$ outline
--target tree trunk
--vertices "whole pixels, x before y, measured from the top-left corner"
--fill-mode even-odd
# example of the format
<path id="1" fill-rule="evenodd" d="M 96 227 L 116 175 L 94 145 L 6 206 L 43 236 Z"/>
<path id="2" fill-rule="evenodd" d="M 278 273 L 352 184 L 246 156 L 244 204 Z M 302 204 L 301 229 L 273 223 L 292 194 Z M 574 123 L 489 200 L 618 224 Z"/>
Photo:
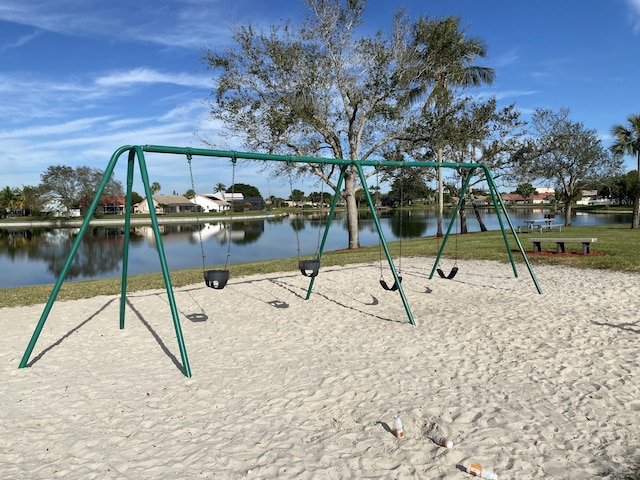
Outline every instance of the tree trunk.
<path id="1" fill-rule="evenodd" d="M 489 231 L 484 223 L 480 213 L 480 211 L 477 207 L 476 203 L 472 200 L 472 204 L 474 211 L 474 213 L 479 224 L 480 230 L 482 232 L 484 232 Z"/>
<path id="2" fill-rule="evenodd" d="M 443 202 L 444 198 L 443 187 L 443 172 L 442 167 L 438 166 L 438 200 L 437 223 L 437 230 L 436 237 L 442 237 L 443 235 L 442 222 L 443 224 Z M 437 155 L 437 162 L 442 163 L 443 159 L 443 155 L 442 148 L 438 148 Z"/>
<path id="3" fill-rule="evenodd" d="M 348 248 L 350 249 L 359 248 L 358 212 L 355 191 L 355 174 L 350 168 L 345 174 L 343 196 L 345 200 L 347 209 Z"/>
<path id="4" fill-rule="evenodd" d="M 459 210 L 460 223 L 460 227 L 458 231 L 453 233 L 460 233 L 460 234 L 464 233 L 468 233 L 468 229 L 466 211 L 466 201 L 463 200 L 460 211 Z"/>
<path id="5" fill-rule="evenodd" d="M 632 224 L 631 229 L 636 229 L 640 227 L 640 187 L 638 188 L 639 192 L 634 199 L 633 212 L 632 220 Z M 639 181 L 639 187 L 640 185 L 640 179 Z"/>
<path id="6" fill-rule="evenodd" d="M 640 227 L 640 152 L 638 152 L 637 167 L 637 176 L 636 193 L 634 201 L 632 221 L 631 229 L 636 229 Z"/>
<path id="7" fill-rule="evenodd" d="M 565 226 L 571 226 L 572 205 L 572 201 L 570 196 L 568 195 L 566 196 L 570 198 L 564 202 L 564 210 L 565 222 Z"/>

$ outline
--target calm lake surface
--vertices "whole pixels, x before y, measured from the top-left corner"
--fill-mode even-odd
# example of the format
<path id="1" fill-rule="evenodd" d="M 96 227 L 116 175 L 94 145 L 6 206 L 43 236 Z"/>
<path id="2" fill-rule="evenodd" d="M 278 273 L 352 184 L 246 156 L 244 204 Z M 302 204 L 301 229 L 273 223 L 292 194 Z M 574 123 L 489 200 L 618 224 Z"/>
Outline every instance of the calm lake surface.
<path id="1" fill-rule="evenodd" d="M 271 259 L 313 255 L 317 250 L 326 221 L 326 214 L 307 214 L 299 216 L 275 217 L 230 222 L 213 222 L 202 225 L 160 225 L 162 240 L 169 269 L 202 268 L 201 236 L 207 265 L 224 265 L 230 248 L 229 264 Z M 5 272 L 0 278 L 0 288 L 5 288 L 54 283 L 62 268 L 79 228 L 34 229 L 0 228 L 0 271 Z M 119 227 L 90 227 L 79 248 L 65 281 L 119 277 L 121 273 L 124 238 L 124 229 Z M 435 235 L 437 226 L 436 212 L 428 211 L 382 212 L 380 222 L 387 241 Z M 129 249 L 129 275 L 162 271 L 151 226 L 137 226 L 132 228 Z M 631 223 L 631 214 L 599 214 L 578 212 L 571 221 L 574 226 Z M 342 212 L 336 212 L 328 235 L 325 251 L 347 248 L 346 215 Z M 362 247 L 380 243 L 371 215 L 363 213 L 360 219 L 360 240 Z M 541 219 L 547 210 L 516 210 L 508 212 L 513 223 L 517 227 L 527 219 Z M 483 209 L 482 216 L 488 230 L 500 229 L 496 214 Z M 473 212 L 467 212 L 469 232 L 480 231 Z M 445 213 L 445 230 L 451 213 Z"/>

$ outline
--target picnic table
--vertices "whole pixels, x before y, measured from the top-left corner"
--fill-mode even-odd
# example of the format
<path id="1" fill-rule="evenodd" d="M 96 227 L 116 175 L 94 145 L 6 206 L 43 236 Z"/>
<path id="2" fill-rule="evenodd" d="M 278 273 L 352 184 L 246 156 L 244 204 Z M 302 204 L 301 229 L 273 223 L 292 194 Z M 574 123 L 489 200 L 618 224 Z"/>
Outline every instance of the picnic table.
<path id="1" fill-rule="evenodd" d="M 518 227 L 518 231 L 521 232 L 521 228 L 526 228 L 526 232 L 533 232 L 534 230 L 538 230 L 540 234 L 543 231 L 552 231 L 553 228 L 557 228 L 561 233 L 562 229 L 562 225 L 553 223 L 555 218 L 545 218 L 541 220 L 537 219 L 524 220 L 525 225 Z"/>

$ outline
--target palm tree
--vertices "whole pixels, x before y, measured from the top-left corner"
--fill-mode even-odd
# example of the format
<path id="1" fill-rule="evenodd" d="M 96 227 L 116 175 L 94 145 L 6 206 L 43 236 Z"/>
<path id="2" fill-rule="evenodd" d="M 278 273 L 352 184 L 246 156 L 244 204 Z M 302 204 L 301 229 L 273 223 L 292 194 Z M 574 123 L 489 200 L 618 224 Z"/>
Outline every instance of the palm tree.
<path id="1" fill-rule="evenodd" d="M 474 65 L 475 60 L 487 57 L 486 46 L 482 40 L 472 37 L 465 37 L 466 29 L 460 30 L 460 18 L 452 16 L 443 19 L 433 20 L 422 18 L 415 24 L 413 37 L 415 50 L 418 54 L 414 79 L 419 86 L 409 93 L 409 102 L 414 103 L 425 98 L 423 110 L 433 107 L 437 118 L 443 119 L 454 100 L 453 89 L 458 88 L 466 88 L 480 86 L 484 84 L 492 84 L 495 78 L 495 71 L 491 68 Z M 442 169 L 438 168 L 438 192 L 439 204 L 438 213 L 437 236 L 442 236 L 443 197 L 443 186 Z M 447 139 L 438 139 L 436 144 L 437 160 L 440 164 L 443 160 L 442 143 Z"/>
<path id="2" fill-rule="evenodd" d="M 637 176 L 636 181 L 632 222 L 631 228 L 640 228 L 640 114 L 629 115 L 627 120 L 629 125 L 628 127 L 621 124 L 616 124 L 611 128 L 611 133 L 615 140 L 614 144 L 611 147 L 612 153 L 620 155 L 633 155 L 637 156 Z"/>
<path id="3" fill-rule="evenodd" d="M 6 216 L 8 210 L 13 213 L 17 205 L 19 198 L 19 193 L 18 189 L 7 186 L 0 192 L 0 205 L 4 211 L 0 212 L 2 217 Z"/>
<path id="4" fill-rule="evenodd" d="M 161 190 L 161 185 L 158 183 L 160 182 L 153 182 L 150 186 L 150 190 L 152 194 L 153 196 Z"/>

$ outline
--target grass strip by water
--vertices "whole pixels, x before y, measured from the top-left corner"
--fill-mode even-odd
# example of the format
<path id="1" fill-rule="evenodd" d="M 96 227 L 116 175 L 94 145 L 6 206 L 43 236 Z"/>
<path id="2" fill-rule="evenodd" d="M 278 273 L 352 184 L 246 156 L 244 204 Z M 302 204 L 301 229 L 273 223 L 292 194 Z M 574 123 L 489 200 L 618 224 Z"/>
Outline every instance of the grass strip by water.
<path id="1" fill-rule="evenodd" d="M 640 245 L 640 230 L 631 229 L 626 225 L 608 225 L 604 226 L 563 227 L 562 232 L 524 233 L 517 235 L 532 267 L 543 264 L 562 265 L 578 268 L 609 269 L 622 271 L 640 272 L 640 256 L 637 252 Z M 489 231 L 450 236 L 443 257 L 460 261 L 467 259 L 477 259 L 509 262 L 509 257 L 501 231 Z M 88 298 L 103 295 L 120 295 L 121 279 L 117 278 L 64 282 L 56 300 L 61 301 Z M 0 308 L 41 304 L 46 303 L 52 290 L 52 284 L 0 289 Z M 382 256 L 382 263 L 387 263 L 378 245 L 356 249 L 323 252 L 322 266 L 341 266 L 358 263 L 378 263 Z M 229 266 L 231 280 L 249 275 L 297 271 L 297 257 L 233 264 Z M 389 249 L 395 260 L 402 252 L 402 257 L 436 257 L 442 239 L 434 237 L 420 238 L 389 243 Z M 580 255 L 581 244 L 566 244 L 568 254 L 563 255 L 555 254 L 555 243 L 542 243 L 542 254 L 532 254 L 532 243 L 527 239 L 540 236 L 551 238 L 598 238 L 597 243 L 592 244 L 590 255 Z M 128 292 L 161 289 L 165 288 L 162 273 L 129 276 L 127 280 Z M 171 282 L 174 288 L 202 282 L 202 270 L 198 268 L 170 271 Z M 515 262 L 523 263 L 513 235 L 509 233 L 507 237 Z"/>

